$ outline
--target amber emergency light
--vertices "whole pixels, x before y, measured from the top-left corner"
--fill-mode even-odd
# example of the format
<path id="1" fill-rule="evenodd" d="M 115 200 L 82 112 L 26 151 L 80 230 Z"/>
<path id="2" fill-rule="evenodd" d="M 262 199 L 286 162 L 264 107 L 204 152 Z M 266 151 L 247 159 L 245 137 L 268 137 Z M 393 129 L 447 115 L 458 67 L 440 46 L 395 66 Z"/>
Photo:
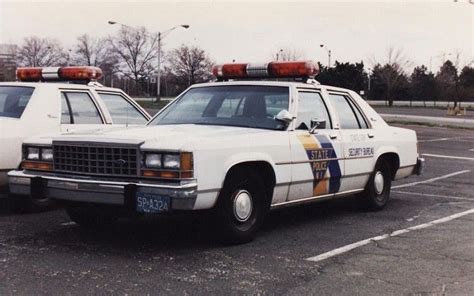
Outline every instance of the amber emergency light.
<path id="1" fill-rule="evenodd" d="M 102 71 L 100 68 L 91 66 L 71 66 L 67 67 L 33 67 L 17 68 L 16 72 L 17 80 L 25 82 L 52 81 L 87 81 L 87 82 L 100 79 L 102 76 Z"/>
<path id="2" fill-rule="evenodd" d="M 319 74 L 319 65 L 311 61 L 292 61 L 284 62 L 274 61 L 269 63 L 263 64 L 240 63 L 224 64 L 214 66 L 212 70 L 213 74 L 218 80 L 235 79 L 266 78 L 313 78 Z"/>

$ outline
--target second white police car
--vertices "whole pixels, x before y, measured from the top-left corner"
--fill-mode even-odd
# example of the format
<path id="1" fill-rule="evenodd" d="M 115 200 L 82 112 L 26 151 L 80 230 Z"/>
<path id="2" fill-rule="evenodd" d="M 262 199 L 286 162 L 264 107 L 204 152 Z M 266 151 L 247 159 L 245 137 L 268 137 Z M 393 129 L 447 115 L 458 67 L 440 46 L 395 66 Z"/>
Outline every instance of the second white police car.
<path id="1" fill-rule="evenodd" d="M 252 240 L 268 211 L 274 208 L 342 196 L 358 194 L 361 202 L 371 209 L 380 210 L 386 205 L 390 194 L 391 181 L 421 173 L 423 159 L 418 157 L 416 132 L 409 130 L 390 126 L 358 95 L 350 90 L 321 85 L 311 78 L 319 72 L 316 63 L 304 62 L 271 62 L 263 65 L 243 64 L 226 64 L 214 67 L 213 72 L 219 81 L 191 86 L 160 112 L 144 127 L 62 136 L 32 140 L 24 143 L 22 169 L 9 172 L 10 190 L 17 194 L 44 196 L 63 201 L 70 218 L 82 226 L 95 227 L 115 222 L 124 212 L 157 214 L 210 209 L 220 229 L 219 238 L 236 244 Z M 53 159 L 41 160 L 33 158 L 38 149 L 53 149 Z M 264 81 L 256 78 L 300 78 L 300 82 L 278 81 Z"/>

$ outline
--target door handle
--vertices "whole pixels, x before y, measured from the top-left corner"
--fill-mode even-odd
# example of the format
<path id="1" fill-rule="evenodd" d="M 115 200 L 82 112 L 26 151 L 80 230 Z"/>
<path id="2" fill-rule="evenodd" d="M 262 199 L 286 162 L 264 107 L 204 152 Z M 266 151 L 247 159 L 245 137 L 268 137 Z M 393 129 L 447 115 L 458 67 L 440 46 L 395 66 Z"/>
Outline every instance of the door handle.
<path id="1" fill-rule="evenodd" d="M 375 136 L 375 134 L 373 133 L 368 133 L 368 137 L 370 138 L 374 138 Z"/>
<path id="2" fill-rule="evenodd" d="M 330 139 L 336 139 L 337 138 L 337 134 L 329 134 Z"/>

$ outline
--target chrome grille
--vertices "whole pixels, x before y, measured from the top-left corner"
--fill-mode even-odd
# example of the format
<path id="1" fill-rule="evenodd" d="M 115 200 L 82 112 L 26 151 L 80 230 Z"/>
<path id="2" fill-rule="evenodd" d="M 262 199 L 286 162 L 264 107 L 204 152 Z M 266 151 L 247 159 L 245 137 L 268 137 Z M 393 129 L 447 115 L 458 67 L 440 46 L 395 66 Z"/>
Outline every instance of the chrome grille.
<path id="1" fill-rule="evenodd" d="M 61 172 L 74 173 L 92 175 L 123 176 L 137 176 L 138 172 L 139 160 L 138 148 L 134 146 L 133 147 L 127 146 L 118 147 L 105 144 L 92 143 L 94 144 L 86 143 L 82 144 L 78 143 L 61 143 L 59 144 L 53 143 L 54 165 L 54 171 Z"/>

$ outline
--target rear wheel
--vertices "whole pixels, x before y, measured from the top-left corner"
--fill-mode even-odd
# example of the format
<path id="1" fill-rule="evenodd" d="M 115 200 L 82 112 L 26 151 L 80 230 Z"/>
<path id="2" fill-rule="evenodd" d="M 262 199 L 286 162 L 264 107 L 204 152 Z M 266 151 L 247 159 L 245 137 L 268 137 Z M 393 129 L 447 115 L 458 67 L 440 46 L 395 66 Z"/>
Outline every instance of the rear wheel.
<path id="1" fill-rule="evenodd" d="M 359 195 L 363 203 L 364 208 L 370 210 L 377 211 L 383 209 L 389 201 L 391 185 L 391 172 L 389 164 L 383 159 L 379 159 L 375 166 L 374 171 L 371 175 L 367 184 L 364 191 L 361 193 Z"/>
<path id="2" fill-rule="evenodd" d="M 117 214 L 108 210 L 91 207 L 67 206 L 66 211 L 68 215 L 72 221 L 78 224 L 82 227 L 88 229 L 102 229 L 114 225 L 117 221 L 119 217 Z"/>
<path id="3" fill-rule="evenodd" d="M 252 170 L 239 170 L 227 177 L 224 187 L 219 197 L 216 215 L 218 219 L 218 224 L 220 235 L 220 240 L 225 243 L 234 244 L 239 244 L 248 242 L 253 240 L 268 210 L 266 194 L 264 183 L 260 177 Z"/>

